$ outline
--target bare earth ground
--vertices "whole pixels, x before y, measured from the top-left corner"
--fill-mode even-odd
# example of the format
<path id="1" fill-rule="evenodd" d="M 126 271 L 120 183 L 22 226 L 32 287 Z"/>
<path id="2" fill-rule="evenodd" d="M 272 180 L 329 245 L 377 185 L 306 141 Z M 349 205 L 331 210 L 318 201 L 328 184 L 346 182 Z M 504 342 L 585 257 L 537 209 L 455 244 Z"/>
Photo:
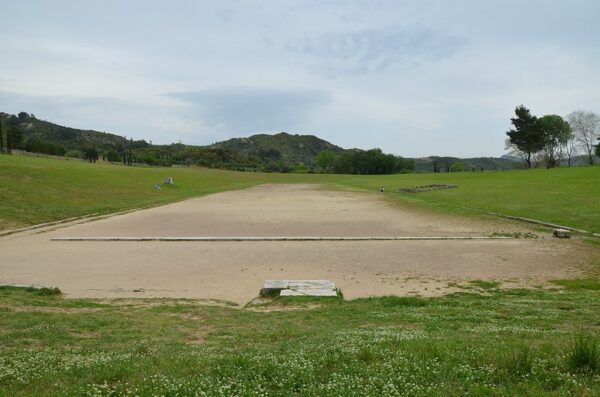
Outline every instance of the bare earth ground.
<path id="1" fill-rule="evenodd" d="M 56 286 L 69 296 L 105 298 L 136 297 L 159 297 L 217 299 L 244 304 L 257 295 L 265 279 L 328 279 L 336 282 L 346 298 L 388 295 L 417 294 L 425 296 L 435 296 L 455 290 L 449 283 L 479 279 L 500 281 L 507 285 L 539 285 L 550 279 L 578 276 L 588 259 L 578 243 L 545 237 L 534 239 L 477 241 L 407 241 L 219 242 L 81 242 L 49 241 L 55 237 L 135 237 L 158 236 L 168 237 L 277 236 L 481 236 L 496 232 L 528 232 L 510 222 L 473 219 L 418 211 L 389 203 L 378 194 L 342 191 L 327 191 L 311 185 L 263 185 L 251 189 L 221 193 L 99 220 L 41 229 L 0 238 L 0 284 L 16 284 Z"/>

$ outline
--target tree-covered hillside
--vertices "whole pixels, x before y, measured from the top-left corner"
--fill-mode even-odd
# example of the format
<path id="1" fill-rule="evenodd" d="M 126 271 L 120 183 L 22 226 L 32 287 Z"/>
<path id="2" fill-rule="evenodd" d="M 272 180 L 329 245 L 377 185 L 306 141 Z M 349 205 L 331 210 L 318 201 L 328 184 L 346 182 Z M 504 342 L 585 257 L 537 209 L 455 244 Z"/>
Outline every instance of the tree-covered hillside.
<path id="1" fill-rule="evenodd" d="M 125 146 L 134 148 L 140 148 L 150 146 L 145 140 L 132 141 L 128 140 L 124 137 L 119 135 L 91 130 L 84 130 L 67 127 L 56 124 L 36 118 L 35 115 L 21 112 L 17 116 L 0 112 L 0 121 L 9 128 L 18 129 L 22 136 L 22 140 L 16 149 L 28 149 L 27 145 L 44 143 L 56 145 L 61 145 L 67 151 L 72 150 L 79 151 L 83 151 L 89 146 L 93 146 L 100 150 L 121 150 Z"/>
<path id="2" fill-rule="evenodd" d="M 303 166 L 311 167 L 315 165 L 315 158 L 321 151 L 328 150 L 338 153 L 342 153 L 344 149 L 324 140 L 312 135 L 306 135 L 290 134 L 282 132 L 275 135 L 259 134 L 243 138 L 235 138 L 213 144 L 211 147 L 231 150 L 246 155 L 251 155 L 272 160 L 282 160 L 292 166 L 305 165 Z"/>
<path id="3" fill-rule="evenodd" d="M 414 160 L 384 153 L 379 149 L 364 150 L 356 149 L 345 149 L 312 135 L 291 134 L 283 132 L 274 135 L 260 134 L 242 138 L 235 138 L 205 146 L 186 145 L 181 143 L 165 145 L 153 145 L 144 140 L 134 140 L 115 134 L 91 130 L 84 130 L 67 127 L 39 119 L 32 114 L 22 112 L 17 115 L 0 113 L 0 147 L 50 155 L 84 158 L 91 161 L 102 160 L 113 162 L 121 162 L 128 165 L 141 164 L 158 166 L 187 165 L 197 164 L 206 167 L 244 171 L 289 172 L 327 172 L 361 174 L 385 174 L 401 172 L 435 172 L 512 169 L 519 166 L 519 162 L 506 158 L 479 158 L 463 159 L 452 157 L 431 157 Z"/>

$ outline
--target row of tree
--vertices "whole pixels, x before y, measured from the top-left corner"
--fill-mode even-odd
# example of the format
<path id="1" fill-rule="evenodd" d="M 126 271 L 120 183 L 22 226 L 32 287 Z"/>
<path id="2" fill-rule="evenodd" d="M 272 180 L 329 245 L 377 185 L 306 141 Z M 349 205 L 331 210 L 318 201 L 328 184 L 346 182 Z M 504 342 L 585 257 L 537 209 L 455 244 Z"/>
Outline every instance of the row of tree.
<path id="1" fill-rule="evenodd" d="M 14 116 L 10 116 L 6 120 L 0 119 L 0 153 L 6 153 L 11 154 L 13 149 L 22 149 L 23 136 L 21 130 L 17 126 L 19 122 L 18 118 Z"/>
<path id="2" fill-rule="evenodd" d="M 521 105 L 515 108 L 515 117 L 510 119 L 513 126 L 507 133 L 507 149 L 523 159 L 527 168 L 531 168 L 534 163 L 541 162 L 549 169 L 563 163 L 568 166 L 572 165 L 575 157 L 582 153 L 586 156 L 589 164 L 593 165 L 596 151 L 600 151 L 598 140 L 600 136 L 600 116 L 594 113 L 580 110 L 570 113 L 565 120 L 559 115 L 546 115 L 539 118 L 532 114 L 529 109 Z"/>
<path id="3" fill-rule="evenodd" d="M 31 116 L 24 112 L 20 112 L 18 116 L 10 115 L 4 118 L 0 118 L 0 153 L 12 154 L 12 150 L 22 150 L 33 153 L 60 156 L 64 156 L 66 152 L 65 146 L 55 143 L 49 142 L 34 136 L 24 139 L 23 131 L 19 124 Z"/>
<path id="4" fill-rule="evenodd" d="M 23 143 L 18 146 L 17 149 L 23 149 L 28 152 L 44 154 L 58 156 L 65 156 L 66 150 L 63 145 L 47 142 L 38 138 L 30 138 Z"/>
<path id="5" fill-rule="evenodd" d="M 332 172 L 342 174 L 360 174 L 364 175 L 373 174 L 390 174 L 402 172 L 410 172 L 415 170 L 415 164 L 413 159 L 407 159 L 389 154 L 385 154 L 378 148 L 365 151 L 360 150 L 346 151 L 339 154 L 329 150 L 322 151 L 315 157 L 316 164 L 320 167 L 323 172 Z"/>

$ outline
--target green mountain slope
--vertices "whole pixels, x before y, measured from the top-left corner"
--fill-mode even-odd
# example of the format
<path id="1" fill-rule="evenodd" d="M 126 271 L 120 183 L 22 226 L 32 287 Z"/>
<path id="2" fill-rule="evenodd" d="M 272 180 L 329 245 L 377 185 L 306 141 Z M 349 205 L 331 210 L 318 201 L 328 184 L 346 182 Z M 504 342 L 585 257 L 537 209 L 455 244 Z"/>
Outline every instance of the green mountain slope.
<path id="1" fill-rule="evenodd" d="M 73 157 L 83 157 L 87 148 L 94 147 L 98 152 L 100 158 L 115 162 L 122 161 L 124 157 L 131 156 L 133 163 L 168 166 L 174 164 L 195 164 L 215 168 L 233 169 L 243 171 L 265 171 L 278 172 L 320 170 L 315 161 L 316 155 L 326 150 L 338 155 L 364 152 L 358 149 L 344 149 L 327 141 L 312 135 L 291 134 L 283 132 L 274 135 L 260 134 L 242 138 L 235 138 L 205 146 L 177 144 L 165 145 L 152 145 L 144 140 L 133 141 L 115 134 L 91 130 L 85 130 L 67 127 L 39 119 L 24 112 L 14 115 L 0 112 L 0 119 L 5 127 L 17 129 L 22 137 L 20 144 L 13 148 L 54 155 L 67 155 Z M 417 172 L 433 172 L 435 163 L 441 170 L 461 162 L 465 171 L 478 170 L 502 170 L 515 168 L 520 163 L 508 158 L 461 158 L 432 156 L 415 160 Z"/>
<path id="2" fill-rule="evenodd" d="M 294 135 L 283 132 L 274 135 L 260 134 L 244 138 L 235 138 L 213 144 L 209 147 L 231 150 L 247 156 L 257 156 L 261 158 L 266 158 L 274 160 L 280 160 L 292 166 L 303 164 L 309 166 L 314 165 L 314 159 L 317 154 L 324 150 L 328 150 L 339 153 L 345 150 L 324 140 L 312 135 Z"/>
<path id="3" fill-rule="evenodd" d="M 85 130 L 67 127 L 38 119 L 33 115 L 22 112 L 16 116 L 0 112 L 0 119 L 6 124 L 19 129 L 22 133 L 24 143 L 31 140 L 36 139 L 49 143 L 61 145 L 67 150 L 80 150 L 92 145 L 101 150 L 119 150 L 125 145 L 130 145 L 134 148 L 142 148 L 150 145 L 143 140 L 135 141 L 129 141 L 125 137 L 109 133 L 91 130 Z"/>

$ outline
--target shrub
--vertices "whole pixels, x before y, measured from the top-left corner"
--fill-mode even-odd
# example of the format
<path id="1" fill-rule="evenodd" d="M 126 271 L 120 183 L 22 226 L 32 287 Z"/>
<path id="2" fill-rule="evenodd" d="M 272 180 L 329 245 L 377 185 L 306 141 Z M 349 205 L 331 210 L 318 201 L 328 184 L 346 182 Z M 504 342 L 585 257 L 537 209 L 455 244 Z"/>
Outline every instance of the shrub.
<path id="1" fill-rule="evenodd" d="M 567 356 L 569 370 L 573 373 L 586 373 L 593 374 L 598 372 L 600 368 L 600 352 L 598 351 L 597 340 L 592 336 L 579 333 L 576 337 Z"/>
<path id="2" fill-rule="evenodd" d="M 512 350 L 505 355 L 503 366 L 508 374 L 514 376 L 520 377 L 531 373 L 533 366 L 533 355 L 528 347 L 524 347 Z"/>
<path id="3" fill-rule="evenodd" d="M 72 158 L 83 158 L 83 154 L 81 151 L 77 150 L 70 150 L 65 153 L 65 157 Z"/>
<path id="4" fill-rule="evenodd" d="M 31 286 L 33 287 L 27 287 L 24 289 L 28 292 L 34 293 L 34 294 L 42 296 L 58 295 L 62 294 L 62 292 L 59 288 L 55 287 L 35 287 Z"/>

